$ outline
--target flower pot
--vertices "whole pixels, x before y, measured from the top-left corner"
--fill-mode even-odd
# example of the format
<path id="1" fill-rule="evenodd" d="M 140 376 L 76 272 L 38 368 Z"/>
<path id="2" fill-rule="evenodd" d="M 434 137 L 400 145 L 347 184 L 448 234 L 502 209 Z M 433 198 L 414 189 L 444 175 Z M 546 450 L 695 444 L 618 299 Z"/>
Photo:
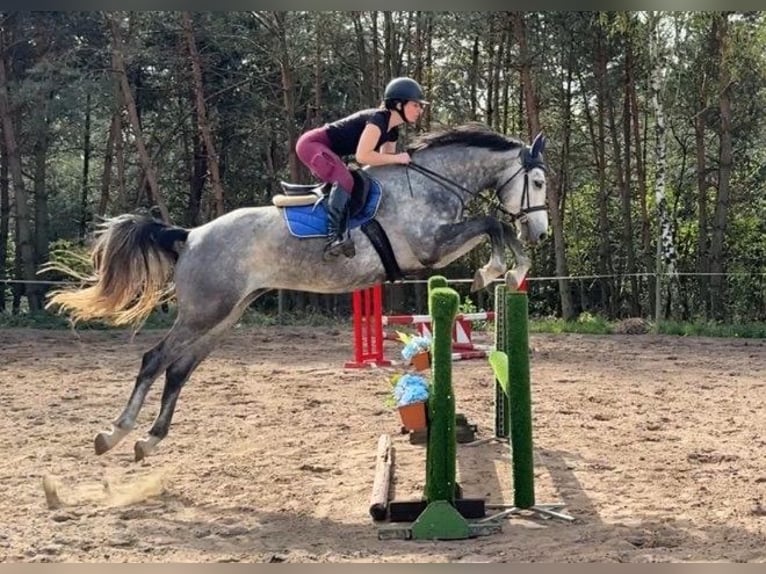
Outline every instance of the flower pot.
<path id="1" fill-rule="evenodd" d="M 413 356 L 411 360 L 411 364 L 416 371 L 422 371 L 426 370 L 430 368 L 430 352 L 424 351 Z"/>
<path id="2" fill-rule="evenodd" d="M 404 427 L 411 431 L 417 431 L 425 429 L 427 427 L 426 410 L 426 402 L 422 401 L 398 407 L 398 410 Z"/>

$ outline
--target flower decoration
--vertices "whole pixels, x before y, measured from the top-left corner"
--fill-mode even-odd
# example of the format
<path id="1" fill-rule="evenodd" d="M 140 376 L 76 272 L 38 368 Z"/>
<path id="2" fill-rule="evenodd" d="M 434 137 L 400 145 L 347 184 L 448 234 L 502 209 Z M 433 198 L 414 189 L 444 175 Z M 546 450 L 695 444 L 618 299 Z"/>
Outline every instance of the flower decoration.
<path id="1" fill-rule="evenodd" d="M 422 402 L 427 400 L 429 395 L 429 383 L 423 376 L 412 373 L 408 373 L 399 377 L 393 390 L 393 395 L 396 401 L 398 407 L 418 402 Z"/>
<path id="2" fill-rule="evenodd" d="M 407 361 L 411 361 L 412 357 L 420 353 L 429 351 L 431 346 L 431 339 L 427 336 L 410 336 L 406 342 L 401 352 L 402 357 Z"/>

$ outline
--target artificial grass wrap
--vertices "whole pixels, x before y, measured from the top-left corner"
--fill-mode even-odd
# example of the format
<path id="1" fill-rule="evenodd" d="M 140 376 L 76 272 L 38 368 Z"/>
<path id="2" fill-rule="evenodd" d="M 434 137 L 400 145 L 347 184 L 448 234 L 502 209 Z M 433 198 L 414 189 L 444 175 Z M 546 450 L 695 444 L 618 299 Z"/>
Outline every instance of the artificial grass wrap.
<path id="1" fill-rule="evenodd" d="M 531 400 L 528 325 L 528 303 L 527 294 L 523 292 L 506 290 L 505 297 L 504 330 L 504 345 L 508 360 L 508 387 L 514 486 L 514 504 L 521 508 L 529 508 L 535 504 Z"/>
<path id="2" fill-rule="evenodd" d="M 428 447 L 427 451 L 425 497 L 429 503 L 441 500 L 454 503 L 456 488 L 456 447 L 455 402 L 452 385 L 452 361 L 451 357 L 452 345 L 451 335 L 454 321 L 459 305 L 459 296 L 456 291 L 447 287 L 432 286 L 432 281 L 440 279 L 436 276 L 429 281 L 429 307 L 432 319 L 432 387 L 428 403 L 429 410 Z"/>

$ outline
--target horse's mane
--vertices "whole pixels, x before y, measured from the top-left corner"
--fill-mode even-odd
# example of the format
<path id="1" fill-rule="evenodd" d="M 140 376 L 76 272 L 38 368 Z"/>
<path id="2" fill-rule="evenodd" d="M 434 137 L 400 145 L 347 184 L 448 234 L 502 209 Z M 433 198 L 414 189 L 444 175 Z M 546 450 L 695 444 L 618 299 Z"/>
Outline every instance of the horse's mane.
<path id="1" fill-rule="evenodd" d="M 426 133 L 417 137 L 408 148 L 410 152 L 452 145 L 461 145 L 469 147 L 480 147 L 495 151 L 506 151 L 523 147 L 524 143 L 519 140 L 498 133 L 482 123 L 473 122 L 448 129 Z"/>

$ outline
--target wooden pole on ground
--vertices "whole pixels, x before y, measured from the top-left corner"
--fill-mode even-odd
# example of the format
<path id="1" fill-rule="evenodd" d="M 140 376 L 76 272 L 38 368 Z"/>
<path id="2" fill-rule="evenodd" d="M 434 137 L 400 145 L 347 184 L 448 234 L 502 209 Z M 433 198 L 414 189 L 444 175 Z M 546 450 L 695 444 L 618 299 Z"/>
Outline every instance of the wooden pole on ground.
<path id="1" fill-rule="evenodd" d="M 376 458 L 376 466 L 372 491 L 370 501 L 370 514 L 374 520 L 379 521 L 385 520 L 387 516 L 390 484 L 392 471 L 392 452 L 391 439 L 388 434 L 383 434 L 379 437 Z"/>

